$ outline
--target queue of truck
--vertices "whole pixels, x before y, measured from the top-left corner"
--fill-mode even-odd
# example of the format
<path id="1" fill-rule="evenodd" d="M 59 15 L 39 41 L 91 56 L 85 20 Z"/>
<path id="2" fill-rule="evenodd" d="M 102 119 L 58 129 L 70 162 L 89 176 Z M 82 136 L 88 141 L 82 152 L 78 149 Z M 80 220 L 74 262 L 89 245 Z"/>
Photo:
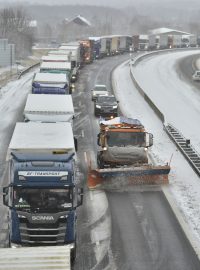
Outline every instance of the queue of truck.
<path id="1" fill-rule="evenodd" d="M 49 252 L 45 258 L 49 262 L 52 258 L 52 250 L 51 246 L 64 246 L 66 253 L 66 259 L 70 251 L 70 261 L 68 261 L 69 269 L 76 256 L 76 230 L 77 216 L 76 209 L 82 204 L 83 198 L 83 189 L 77 186 L 77 180 L 76 176 L 77 166 L 76 157 L 77 145 L 77 141 L 73 134 L 73 128 L 74 108 L 70 88 L 73 71 L 72 66 L 77 67 L 78 63 L 71 58 L 66 54 L 61 57 L 58 55 L 49 54 L 49 56 L 43 56 L 39 71 L 34 76 L 32 84 L 32 93 L 28 95 L 24 111 L 24 122 L 16 124 L 8 149 L 7 159 L 9 164 L 9 185 L 3 188 L 3 204 L 9 207 L 8 232 L 9 246 L 13 248 L 24 247 L 29 247 L 30 252 L 37 253 L 35 257 L 39 257 L 40 247 L 46 246 L 50 247 Z M 32 262 L 36 266 L 38 262 Z M 10 269 L 15 269 L 13 265 Z"/>
<path id="2" fill-rule="evenodd" d="M 9 185 L 3 188 L 3 203 L 9 208 L 8 229 L 9 246 L 14 248 L 27 247 L 37 258 L 41 256 L 39 247 L 49 246 L 49 255 L 46 248 L 45 253 L 47 262 L 51 261 L 53 252 L 51 247 L 62 246 L 62 252 L 66 249 L 66 256 L 71 257 L 66 269 L 70 269 L 71 262 L 75 260 L 76 254 L 77 239 L 76 235 L 77 209 L 83 202 L 83 188 L 78 186 L 76 174 L 77 168 L 76 153 L 78 146 L 77 140 L 73 133 L 73 123 L 74 113 L 72 93 L 73 84 L 78 78 L 79 69 L 85 64 L 92 63 L 93 59 L 125 52 L 132 46 L 130 37 L 109 36 L 96 39 L 96 44 L 100 44 L 99 49 L 95 48 L 96 56 L 94 52 L 93 39 L 88 42 L 84 41 L 61 44 L 60 48 L 41 58 L 40 71 L 34 75 L 31 94 L 28 95 L 24 111 L 24 122 L 16 124 L 8 149 L 7 159 L 9 164 Z M 152 136 L 146 132 L 144 128 L 138 120 L 118 117 L 111 120 L 100 120 L 99 125 L 100 131 L 98 137 L 98 144 L 101 149 L 97 152 L 97 167 L 89 168 L 88 181 L 89 188 L 96 188 L 99 183 L 103 185 L 116 180 L 118 176 L 126 180 L 133 176 L 137 183 L 160 183 L 167 182 L 170 166 L 151 166 L 148 162 L 146 149 L 152 145 Z M 105 105 L 105 100 L 99 100 L 96 104 L 97 109 L 102 106 L 102 110 L 95 111 L 98 116 L 118 116 L 117 108 L 119 103 L 115 100 Z M 113 95 L 102 95 L 112 99 Z M 9 265 L 9 255 L 8 260 L 3 266 Z M 15 269 L 13 265 L 5 269 Z M 37 265 L 37 261 L 32 260 L 33 264 Z M 40 269 L 50 269 L 44 266 Z M 108 112 L 108 107 L 113 110 Z M 131 158 L 130 151 L 134 154 Z M 95 179 L 95 184 L 91 183 Z M 118 144 L 122 141 L 123 145 Z M 157 177 L 161 180 L 156 181 Z M 150 176 L 151 180 L 147 180 Z"/>
<path id="3" fill-rule="evenodd" d="M 147 50 L 160 50 L 164 49 L 185 48 L 191 48 L 197 47 L 200 45 L 200 41 L 197 37 L 196 35 L 189 34 L 185 35 L 177 34 L 169 34 L 165 33 L 167 34 L 153 34 L 145 35 L 139 34 L 141 35 L 135 35 L 132 37 L 133 43 L 133 49 L 134 51 Z"/>

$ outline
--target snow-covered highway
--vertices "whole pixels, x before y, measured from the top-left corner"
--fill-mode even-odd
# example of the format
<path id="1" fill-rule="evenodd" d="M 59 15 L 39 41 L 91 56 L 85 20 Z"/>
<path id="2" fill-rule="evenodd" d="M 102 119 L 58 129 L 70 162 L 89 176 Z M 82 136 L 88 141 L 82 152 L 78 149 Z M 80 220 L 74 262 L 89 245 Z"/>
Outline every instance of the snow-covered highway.
<path id="1" fill-rule="evenodd" d="M 131 189 L 125 192 L 109 192 L 105 194 L 99 191 L 89 191 L 85 188 L 84 204 L 78 215 L 78 254 L 74 269 L 88 269 L 100 270 L 104 269 L 131 270 L 161 270 L 178 270 L 199 269 L 199 261 L 184 235 L 162 191 L 159 187 L 154 188 L 142 187 Z M 200 232 L 199 226 L 200 212 L 198 197 L 200 189 L 196 175 L 165 133 L 161 122 L 153 111 L 136 90 L 130 76 L 130 69 L 128 61 L 116 68 L 113 74 L 113 87 L 120 103 L 121 112 L 127 116 L 140 119 L 148 131 L 154 133 L 154 144 L 151 154 L 156 162 L 162 164 L 169 161 L 173 153 L 171 165 L 170 183 L 168 191 L 173 197 L 184 217 L 199 238 Z M 82 69 L 76 91 L 73 95 L 73 99 L 76 112 L 80 112 L 75 120 L 74 125 L 76 135 L 82 134 L 79 139 L 78 161 L 83 180 L 85 180 L 87 167 L 85 159 L 85 153 L 91 150 L 96 156 L 96 136 L 98 132 L 98 119 L 94 117 L 94 105 L 91 101 L 91 88 L 97 83 L 105 83 L 110 90 L 110 74 L 114 67 L 129 57 L 125 55 L 102 59 Z M 11 83 L 9 92 L 3 87 L 4 94 L 1 99 L 3 103 L 0 112 L 5 118 L 7 109 L 9 113 L 4 123 L 2 116 L 2 127 L 0 131 L 2 135 L 0 149 L 6 149 L 16 120 L 22 122 L 23 105 L 30 87 L 31 75 L 26 77 L 12 84 L 17 92 L 23 91 L 22 97 L 17 95 L 13 97 Z M 4 104 L 3 100 L 8 94 L 12 96 Z M 5 163 L 5 154 L 1 159 Z"/>
<path id="2" fill-rule="evenodd" d="M 141 119 L 148 131 L 154 133 L 154 145 L 151 153 L 155 161 L 159 163 L 168 161 L 172 158 L 171 165 L 172 169 L 170 175 L 170 184 L 167 189 L 172 194 L 177 206 L 182 214 L 184 220 L 189 224 L 189 228 L 200 243 L 200 204 L 199 200 L 200 188 L 200 180 L 199 178 L 182 155 L 173 144 L 163 129 L 163 125 L 154 112 L 148 105 L 135 87 L 130 77 L 130 68 L 127 61 L 114 71 L 114 83 L 116 95 L 120 101 L 120 107 L 123 113 L 129 116 Z M 184 80 L 184 74 L 180 73 L 178 64 L 180 59 L 190 55 L 200 53 L 198 52 L 175 52 L 177 53 L 155 55 L 150 57 L 148 56 L 137 65 L 132 67 L 132 71 L 138 83 L 164 114 L 167 121 L 175 125 L 186 137 L 190 138 L 192 143 L 196 148 L 200 149 L 200 139 L 199 135 L 200 129 L 199 121 L 200 117 L 200 90 L 189 84 L 188 80 Z M 199 242 L 194 244 L 199 247 Z"/>
<path id="3" fill-rule="evenodd" d="M 184 74 L 180 73 L 179 63 L 181 59 L 189 55 L 199 54 L 200 51 L 181 51 L 183 52 L 168 53 L 150 56 L 146 58 L 137 64 L 132 71 L 136 80 L 145 92 L 154 102 L 165 116 L 165 121 L 170 123 L 180 130 L 186 138 L 191 139 L 191 143 L 195 146 L 196 150 L 200 152 L 200 127 L 199 123 L 200 115 L 200 85 L 188 83 L 188 80 L 184 79 Z"/>

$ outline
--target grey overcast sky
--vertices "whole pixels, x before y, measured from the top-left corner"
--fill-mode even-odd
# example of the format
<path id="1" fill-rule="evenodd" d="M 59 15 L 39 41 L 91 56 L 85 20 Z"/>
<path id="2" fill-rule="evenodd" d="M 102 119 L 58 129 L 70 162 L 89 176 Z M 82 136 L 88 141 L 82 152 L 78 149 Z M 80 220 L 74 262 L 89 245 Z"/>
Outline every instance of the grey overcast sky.
<path id="1" fill-rule="evenodd" d="M 94 5 L 118 7 L 122 7 L 129 6 L 139 5 L 143 3 L 152 3 L 161 2 L 158 0 L 0 0 L 1 5 L 2 4 L 4 3 L 6 4 L 11 3 L 30 4 L 46 4 L 53 5 L 51 4 L 60 5 L 66 4 L 64 5 L 73 5 L 77 4 L 82 5 Z M 187 2 L 187 0 L 161 0 L 162 3 L 171 2 Z"/>
<path id="2" fill-rule="evenodd" d="M 64 5 L 69 5 L 73 4 L 73 5 L 77 4 L 82 5 L 96 5 L 113 6 L 111 7 L 116 6 L 120 7 L 124 6 L 133 5 L 133 3 L 138 1 L 140 0 L 122 0 L 124 1 L 118 0 L 0 0 L 0 3 L 15 3 L 37 4 L 56 4 L 61 5 L 66 4 Z"/>

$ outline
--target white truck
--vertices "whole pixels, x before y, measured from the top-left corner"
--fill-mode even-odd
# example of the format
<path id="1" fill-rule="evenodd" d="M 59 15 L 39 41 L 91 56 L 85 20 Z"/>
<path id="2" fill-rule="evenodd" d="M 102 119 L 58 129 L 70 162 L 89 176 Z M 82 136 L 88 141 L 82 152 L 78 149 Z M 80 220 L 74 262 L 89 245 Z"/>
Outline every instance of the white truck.
<path id="1" fill-rule="evenodd" d="M 105 37 L 101 37 L 100 40 L 100 58 L 106 56 L 107 54 L 107 48 L 106 44 L 107 40 Z"/>
<path id="2" fill-rule="evenodd" d="M 159 38 L 159 49 L 165 49 L 169 48 L 169 40 L 168 35 L 160 35 Z"/>
<path id="3" fill-rule="evenodd" d="M 69 57 L 72 64 L 72 67 L 79 67 L 81 62 L 81 56 L 80 49 L 80 45 L 64 45 L 59 47 L 59 51 L 64 51 Z"/>
<path id="4" fill-rule="evenodd" d="M 70 94 L 69 80 L 66 75 L 67 74 L 62 74 L 44 73 L 36 73 L 33 79 L 32 86 L 32 93 L 35 94 Z"/>
<path id="5" fill-rule="evenodd" d="M 71 122 L 72 124 L 72 120 L 74 116 L 74 109 L 71 95 L 63 95 L 65 96 L 57 95 L 56 95 L 34 94 L 29 94 L 27 98 L 26 104 L 24 110 L 24 115 L 25 121 L 44 122 Z"/>
<path id="6" fill-rule="evenodd" d="M 182 36 L 180 35 L 173 35 L 172 38 L 173 41 L 172 48 L 181 48 L 182 46 Z"/>
<path id="7" fill-rule="evenodd" d="M 62 73 L 67 74 L 71 72 L 71 62 L 42 62 L 40 66 L 40 72 L 43 73 Z"/>
<path id="8" fill-rule="evenodd" d="M 189 35 L 189 43 L 190 47 L 197 47 L 197 36 L 195 35 Z"/>
<path id="9" fill-rule="evenodd" d="M 122 53 L 126 51 L 127 47 L 127 36 L 119 36 L 119 51 Z"/>
<path id="10" fill-rule="evenodd" d="M 115 55 L 119 53 L 119 36 L 111 36 L 111 48 L 110 49 L 111 55 Z"/>
<path id="11" fill-rule="evenodd" d="M 70 254 L 70 250 L 68 246 L 51 246 L 47 247 L 30 247 L 15 249 L 10 249 L 6 248 L 0 249 L 0 259 L 1 263 L 0 266 L 0 270 L 30 270 L 34 269 L 41 270 L 48 270 L 53 268 L 56 269 L 61 269 L 70 270 L 71 268 Z"/>
<path id="12" fill-rule="evenodd" d="M 148 38 L 148 42 L 149 40 L 148 45 L 148 50 L 155 50 L 157 48 L 156 39 L 156 35 L 149 35 Z"/>

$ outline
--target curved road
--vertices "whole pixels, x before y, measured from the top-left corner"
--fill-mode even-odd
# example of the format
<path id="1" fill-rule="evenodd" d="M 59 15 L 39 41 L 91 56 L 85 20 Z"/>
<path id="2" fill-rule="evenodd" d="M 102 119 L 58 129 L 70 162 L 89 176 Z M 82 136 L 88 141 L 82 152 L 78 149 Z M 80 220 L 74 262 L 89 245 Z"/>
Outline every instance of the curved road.
<path id="1" fill-rule="evenodd" d="M 184 235 L 165 198 L 159 188 L 155 189 L 142 188 L 138 189 L 134 188 L 128 192 L 106 192 L 107 198 L 109 203 L 109 207 L 102 216 L 93 223 L 92 222 L 91 204 L 94 199 L 93 196 L 98 196 L 95 192 L 89 191 L 85 188 L 84 206 L 78 210 L 78 254 L 74 269 L 95 270 L 109 269 L 138 270 L 176 269 L 177 270 L 200 269 L 200 264 L 195 254 Z M 79 175 L 78 184 L 86 181 L 87 161 L 84 154 L 91 151 L 95 156 L 96 150 L 96 137 L 98 130 L 98 125 L 97 120 L 94 116 L 90 90 L 95 83 L 105 83 L 110 88 L 110 73 L 113 67 L 125 60 L 128 56 L 118 56 L 97 61 L 91 65 L 87 66 L 82 70 L 76 92 L 73 94 L 74 98 L 74 105 L 77 114 L 74 125 L 75 132 L 78 138 L 79 149 L 78 154 L 79 170 L 78 177 Z M 22 119 L 23 104 L 18 110 L 17 118 Z M 105 233 L 109 228 L 110 225 L 112 229 L 110 235 Z M 12 130 L 8 131 L 8 138 L 11 136 Z M 95 229 L 101 227 L 101 234 Z M 100 241 L 94 241 L 96 232 L 96 238 Z M 6 147 L 7 142 L 6 140 L 4 147 Z M 99 256 L 104 253 L 103 257 Z"/>
<path id="2" fill-rule="evenodd" d="M 122 269 L 127 270 L 132 269 L 137 270 L 146 269 L 150 270 L 163 269 L 179 269 L 177 270 L 199 269 L 200 265 L 199 260 L 188 242 L 168 204 L 162 192 L 158 189 L 149 190 L 146 188 L 138 189 L 133 188 L 130 192 L 108 192 L 106 193 L 109 204 L 109 208 L 104 217 L 100 218 L 95 224 L 104 223 L 106 218 L 110 218 L 111 222 L 111 232 L 110 241 L 104 238 L 98 245 L 102 246 L 107 242 L 107 251 L 101 261 L 95 260 L 94 253 L 90 253 L 93 259 L 87 257 L 89 261 L 87 268 L 82 265 L 78 259 L 74 269 Z M 82 159 L 84 158 L 83 152 L 92 151 L 95 155 L 96 149 L 96 135 L 98 131 L 97 121 L 94 117 L 93 108 L 93 104 L 91 98 L 90 90 L 95 83 L 106 83 L 110 87 L 109 77 L 109 73 L 116 64 L 121 61 L 119 57 L 104 59 L 94 63 L 91 67 L 86 68 L 82 71 L 80 88 L 81 88 L 82 101 L 86 106 L 83 115 L 87 116 L 87 125 L 85 121 L 78 127 L 84 130 L 85 137 L 81 139 L 80 144 L 83 140 Z M 88 241 L 86 247 L 83 251 L 84 243 L 84 239 L 79 238 L 80 242 L 81 256 L 87 256 L 89 248 Z M 124 92 L 124 99 L 126 99 L 127 90 L 121 89 L 121 96 Z M 92 225 L 88 225 L 83 232 L 89 232 Z M 120 81 L 127 80 L 121 73 Z M 89 210 L 90 200 L 85 200 Z M 86 193 L 86 198 L 90 197 L 91 191 Z M 89 217 L 85 214 L 86 221 Z M 82 221 L 79 219 L 80 226 Z M 127 105 L 122 102 L 121 105 Z M 97 243 L 93 243 L 93 247 Z"/>

